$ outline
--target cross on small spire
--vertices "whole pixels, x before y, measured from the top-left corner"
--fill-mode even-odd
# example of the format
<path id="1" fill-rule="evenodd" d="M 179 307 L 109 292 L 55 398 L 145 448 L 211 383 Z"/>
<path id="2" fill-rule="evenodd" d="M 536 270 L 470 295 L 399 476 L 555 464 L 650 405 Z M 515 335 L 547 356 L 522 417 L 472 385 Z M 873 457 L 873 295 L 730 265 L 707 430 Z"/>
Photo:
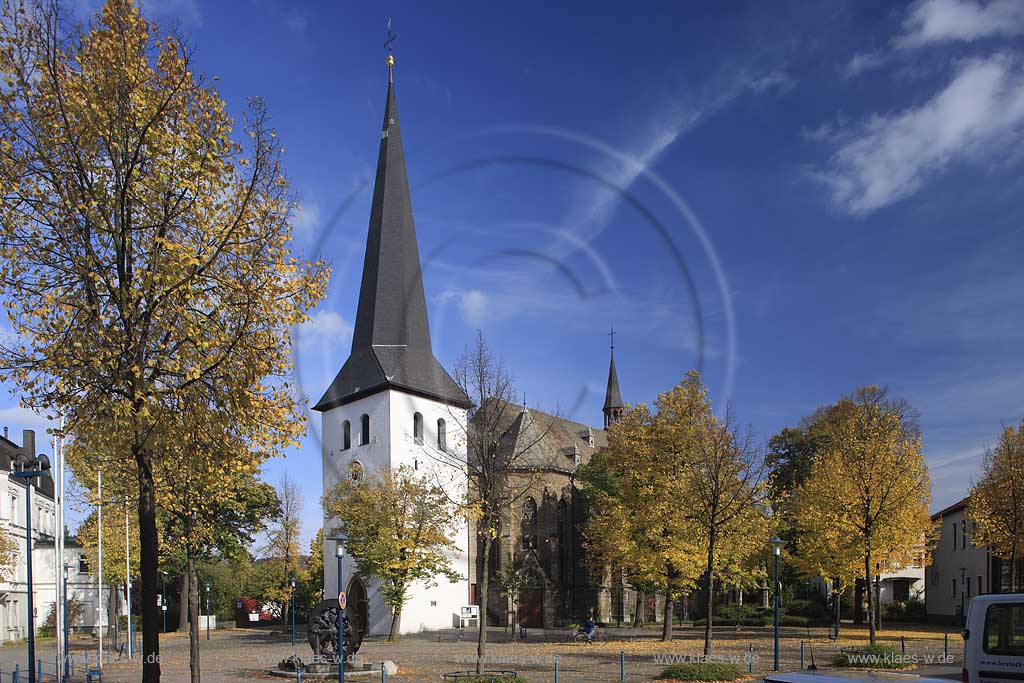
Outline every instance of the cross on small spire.
<path id="1" fill-rule="evenodd" d="M 610 330 L 609 335 L 611 342 L 610 346 L 612 351 L 614 351 L 614 337 L 616 333 L 613 326 L 612 326 Z"/>
<path id="2" fill-rule="evenodd" d="M 387 22 L 387 37 L 386 41 L 384 45 L 388 52 L 389 57 L 392 53 L 393 49 L 393 44 L 398 35 L 392 31 L 391 24 L 391 18 L 389 18 Z"/>

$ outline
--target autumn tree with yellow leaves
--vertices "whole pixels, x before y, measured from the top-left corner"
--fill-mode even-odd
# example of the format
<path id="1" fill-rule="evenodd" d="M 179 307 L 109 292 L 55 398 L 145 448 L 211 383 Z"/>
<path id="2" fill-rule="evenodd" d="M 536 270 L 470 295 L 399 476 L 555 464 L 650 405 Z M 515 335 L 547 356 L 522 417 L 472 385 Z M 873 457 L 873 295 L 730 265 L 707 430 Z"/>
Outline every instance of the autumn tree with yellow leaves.
<path id="1" fill-rule="evenodd" d="M 601 564 L 621 569 L 631 585 L 656 588 L 665 598 L 663 640 L 672 639 L 671 622 L 674 602 L 691 593 L 702 579 L 707 587 L 708 623 L 705 634 L 705 650 L 710 654 L 713 618 L 712 603 L 715 578 L 725 569 L 732 580 L 766 544 L 771 528 L 761 506 L 764 490 L 760 460 L 749 435 L 738 429 L 730 410 L 722 419 L 715 416 L 700 374 L 692 370 L 679 386 L 658 396 L 654 415 L 643 404 L 627 409 L 620 421 L 609 430 L 609 445 L 579 470 L 589 511 L 585 534 L 587 551 Z"/>
<path id="2" fill-rule="evenodd" d="M 875 574 L 926 561 L 936 533 L 928 512 L 931 499 L 930 479 L 924 458 L 920 432 L 905 401 L 890 398 L 886 389 L 868 385 L 841 400 L 828 410 L 821 427 L 828 433 L 815 457 L 811 473 L 794 493 L 789 508 L 799 550 L 796 560 L 806 572 L 846 580 L 861 578 L 869 587 Z M 871 645 L 876 643 L 876 600 L 869 589 L 868 606 Z"/>
<path id="3" fill-rule="evenodd" d="M 26 406 L 65 415 L 67 432 L 75 436 L 99 419 L 88 439 L 90 447 L 131 464 L 140 533 L 144 682 L 160 680 L 157 475 L 164 452 L 152 440 L 159 415 L 181 402 L 204 400 L 209 411 L 233 419 L 233 430 L 254 454 L 275 454 L 296 443 L 305 425 L 287 377 L 291 367 L 290 328 L 308 319 L 308 310 L 323 297 L 328 274 L 324 264 L 301 261 L 291 254 L 291 225 L 296 203 L 281 168 L 281 150 L 263 100 L 251 99 L 238 129 L 211 81 L 199 73 L 186 43 L 144 19 L 133 0 L 109 0 L 88 28 L 67 32 L 56 2 L 3 0 L 0 23 L 0 293 L 16 339 L 0 348 L 0 380 L 15 382 Z M 123 425 L 110 440 L 104 440 L 102 426 Z"/>
<path id="4" fill-rule="evenodd" d="M 436 577 L 442 575 L 455 582 L 460 578 L 452 564 L 452 553 L 458 547 L 452 539 L 457 530 L 458 515 L 456 508 L 441 487 L 418 475 L 407 465 L 386 472 L 373 474 L 359 481 L 345 479 L 323 497 L 325 516 L 338 520 L 338 527 L 332 533 L 340 531 L 346 536 L 346 548 L 355 560 L 361 574 L 376 577 L 384 603 L 394 611 L 388 641 L 398 640 L 403 608 L 414 585 L 436 585 Z"/>
<path id="5" fill-rule="evenodd" d="M 1016 591 L 1020 583 L 1017 567 L 1018 559 L 1024 555 L 1024 420 L 1016 430 L 1012 425 L 1005 427 L 995 448 L 986 452 L 981 477 L 971 488 L 967 515 L 976 525 L 973 535 L 974 543 L 979 546 L 990 546 L 993 555 L 1009 563 L 1010 592 Z"/>

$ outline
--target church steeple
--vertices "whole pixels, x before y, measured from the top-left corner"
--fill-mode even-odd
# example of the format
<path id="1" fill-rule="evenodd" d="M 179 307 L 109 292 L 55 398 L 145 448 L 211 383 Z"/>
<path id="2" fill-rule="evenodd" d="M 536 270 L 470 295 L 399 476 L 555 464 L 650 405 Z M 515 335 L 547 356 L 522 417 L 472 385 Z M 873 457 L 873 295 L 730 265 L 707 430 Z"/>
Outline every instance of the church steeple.
<path id="1" fill-rule="evenodd" d="M 468 399 L 434 357 L 432 352 L 424 290 L 398 113 L 393 74 L 394 58 L 388 54 L 388 85 L 364 263 L 350 357 L 315 409 L 326 410 L 389 387 L 463 406 L 469 406 Z"/>
<path id="2" fill-rule="evenodd" d="M 608 334 L 611 338 L 611 354 L 609 372 L 606 392 L 606 396 L 603 409 L 604 417 L 604 425 L 606 429 L 618 421 L 621 417 L 623 412 L 624 406 L 621 396 L 615 363 L 614 354 L 614 329 Z"/>

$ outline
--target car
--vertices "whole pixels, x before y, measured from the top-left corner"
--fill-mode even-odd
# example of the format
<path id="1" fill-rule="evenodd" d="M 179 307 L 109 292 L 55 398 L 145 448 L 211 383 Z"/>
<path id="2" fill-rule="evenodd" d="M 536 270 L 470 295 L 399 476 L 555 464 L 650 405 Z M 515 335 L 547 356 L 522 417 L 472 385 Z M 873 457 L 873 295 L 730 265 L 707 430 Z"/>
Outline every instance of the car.
<path id="1" fill-rule="evenodd" d="M 971 600 L 965 624 L 963 679 L 963 683 L 1018 683 L 1024 680 L 1024 593 L 979 595 Z"/>
<path id="2" fill-rule="evenodd" d="M 800 671 L 768 674 L 764 679 L 765 683 L 849 683 L 853 682 L 866 683 L 949 683 L 949 680 L 922 677 L 911 674 L 897 673 L 878 671 L 846 671 L 830 670 L 828 671 Z"/>

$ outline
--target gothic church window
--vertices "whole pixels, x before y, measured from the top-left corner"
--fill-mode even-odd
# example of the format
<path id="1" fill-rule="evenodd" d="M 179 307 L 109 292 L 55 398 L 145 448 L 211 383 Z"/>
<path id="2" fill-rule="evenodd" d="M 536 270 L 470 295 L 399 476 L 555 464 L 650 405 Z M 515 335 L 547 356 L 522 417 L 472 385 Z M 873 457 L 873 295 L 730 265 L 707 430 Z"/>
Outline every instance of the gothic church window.
<path id="1" fill-rule="evenodd" d="M 343 423 L 343 443 L 342 450 L 347 450 L 351 448 L 351 424 L 349 420 L 345 420 Z"/>
<path id="2" fill-rule="evenodd" d="M 413 423 L 413 428 L 414 442 L 418 445 L 423 445 L 423 417 L 421 413 L 418 412 L 414 414 Z"/>
<path id="3" fill-rule="evenodd" d="M 537 516 L 537 505 L 535 500 L 531 496 L 523 503 L 521 529 L 522 541 L 522 546 L 523 550 L 536 548 Z"/>

